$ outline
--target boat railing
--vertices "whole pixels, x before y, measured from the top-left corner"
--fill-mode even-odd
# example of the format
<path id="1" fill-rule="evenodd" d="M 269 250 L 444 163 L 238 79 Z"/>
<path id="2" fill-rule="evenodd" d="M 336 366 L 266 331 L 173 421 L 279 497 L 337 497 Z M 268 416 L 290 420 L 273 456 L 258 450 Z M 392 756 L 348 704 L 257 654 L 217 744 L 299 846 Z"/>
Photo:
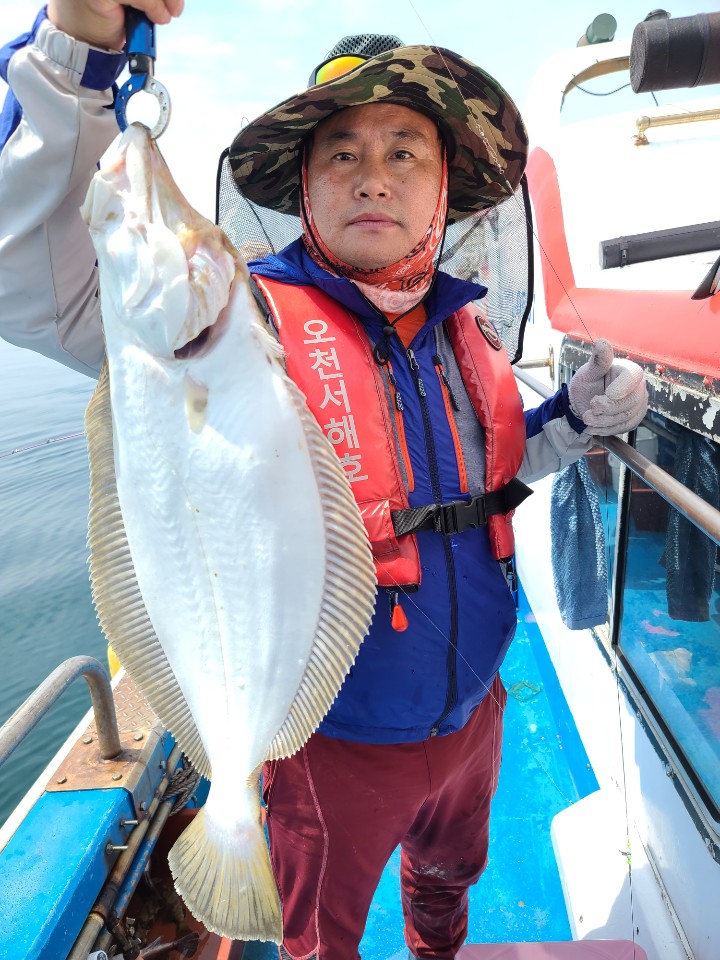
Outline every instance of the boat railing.
<path id="1" fill-rule="evenodd" d="M 609 436 L 596 439 L 598 445 L 603 446 L 628 468 L 661 496 L 674 508 L 696 526 L 719 546 L 720 544 L 720 512 L 682 484 L 660 467 L 649 460 L 621 438 Z M 516 378 L 545 399 L 552 395 L 553 391 L 539 380 L 519 369 L 515 365 L 514 370 Z"/>
<path id="2" fill-rule="evenodd" d="M 89 685 L 101 757 L 105 759 L 112 759 L 120 753 L 121 745 L 110 679 L 107 671 L 97 659 L 87 656 L 76 656 L 64 661 L 44 680 L 12 715 L 0 729 L 0 767 L 10 757 L 54 704 L 78 677 L 83 676 Z"/>
<path id="3" fill-rule="evenodd" d="M 720 120 L 720 109 L 706 109 L 708 110 L 687 111 L 680 113 L 650 117 L 646 116 L 639 117 L 636 122 L 637 133 L 634 138 L 634 144 L 639 145 L 645 145 L 649 143 L 644 131 L 652 127 L 656 127 L 695 122 Z"/>
<path id="4" fill-rule="evenodd" d="M 587 82 L 598 77 L 620 72 L 630 71 L 630 59 L 628 55 L 622 55 L 605 60 L 597 60 L 581 70 L 568 81 L 563 91 L 563 100 L 574 89 L 579 88 Z"/>

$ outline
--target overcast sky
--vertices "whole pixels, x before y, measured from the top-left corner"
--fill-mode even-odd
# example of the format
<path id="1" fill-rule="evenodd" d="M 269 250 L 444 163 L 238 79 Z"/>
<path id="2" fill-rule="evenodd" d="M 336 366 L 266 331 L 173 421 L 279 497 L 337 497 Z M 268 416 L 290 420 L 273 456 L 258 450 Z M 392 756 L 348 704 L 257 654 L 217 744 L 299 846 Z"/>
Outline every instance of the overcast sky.
<path id="1" fill-rule="evenodd" d="M 653 8 L 652 0 L 616 0 L 605 6 L 591 0 L 492 0 L 354 0 L 341 4 L 334 0 L 262 0 L 250 4 L 239 0 L 186 0 L 186 12 L 170 26 L 158 28 L 156 76 L 170 92 L 173 112 L 169 127 L 159 143 L 178 182 L 192 204 L 211 218 L 214 212 L 214 183 L 217 158 L 245 120 L 304 88 L 311 70 L 343 35 L 363 32 L 396 34 L 406 43 L 430 43 L 456 50 L 497 78 L 522 108 L 535 71 L 548 56 L 575 44 L 598 13 L 611 13 L 618 22 L 616 38 L 630 38 L 635 25 Z M 27 0 L 0 0 L 0 46 L 29 28 L 40 5 Z M 674 0 L 666 7 L 674 18 L 718 7 L 717 0 L 701 5 L 695 0 Z M 618 79 L 610 77 L 594 81 L 597 89 L 611 89 Z"/>

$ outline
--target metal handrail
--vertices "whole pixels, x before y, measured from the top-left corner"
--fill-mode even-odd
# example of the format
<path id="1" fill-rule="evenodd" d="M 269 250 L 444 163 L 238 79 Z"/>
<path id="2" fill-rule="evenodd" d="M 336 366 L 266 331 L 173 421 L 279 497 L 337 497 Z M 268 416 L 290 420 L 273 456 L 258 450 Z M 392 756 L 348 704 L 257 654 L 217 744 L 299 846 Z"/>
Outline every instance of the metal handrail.
<path id="1" fill-rule="evenodd" d="M 683 113 L 650 117 L 646 116 L 639 117 L 636 121 L 637 133 L 634 138 L 635 145 L 644 145 L 649 143 L 644 131 L 652 127 L 664 126 L 720 119 L 720 110 L 714 108 L 705 110 L 691 111 Z"/>
<path id="2" fill-rule="evenodd" d="M 607 449 L 628 468 L 668 502 L 672 507 L 693 523 L 715 543 L 720 545 L 720 512 L 682 484 L 660 467 L 645 457 L 619 437 L 609 436 L 595 439 L 597 443 Z M 515 377 L 545 399 L 552 395 L 554 391 L 535 378 L 514 367 Z"/>
<path id="3" fill-rule="evenodd" d="M 79 676 L 84 676 L 89 686 L 97 729 L 101 756 L 105 759 L 111 759 L 120 753 L 121 745 L 110 680 L 107 671 L 97 659 L 87 656 L 77 656 L 64 661 L 44 680 L 12 715 L 0 729 L 0 767 L 8 759 L 52 706 Z"/>

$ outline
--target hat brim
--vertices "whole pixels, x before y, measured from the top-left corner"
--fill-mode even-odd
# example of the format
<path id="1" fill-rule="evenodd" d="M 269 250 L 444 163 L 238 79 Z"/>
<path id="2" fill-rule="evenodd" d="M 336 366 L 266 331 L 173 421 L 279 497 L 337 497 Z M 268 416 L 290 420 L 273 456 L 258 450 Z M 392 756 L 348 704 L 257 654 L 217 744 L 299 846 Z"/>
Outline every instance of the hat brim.
<path id="1" fill-rule="evenodd" d="M 448 167 L 448 222 L 455 222 L 499 203 L 514 192 L 520 181 L 527 161 L 528 137 L 517 106 L 497 81 L 469 61 L 446 49 L 420 45 L 396 48 L 376 56 L 338 78 L 309 88 L 281 103 L 243 128 L 234 140 L 227 155 L 238 188 L 252 202 L 282 213 L 299 214 L 300 192 L 300 154 L 303 142 L 319 122 L 341 109 L 379 102 L 394 103 L 414 109 L 437 120 L 446 144 Z"/>

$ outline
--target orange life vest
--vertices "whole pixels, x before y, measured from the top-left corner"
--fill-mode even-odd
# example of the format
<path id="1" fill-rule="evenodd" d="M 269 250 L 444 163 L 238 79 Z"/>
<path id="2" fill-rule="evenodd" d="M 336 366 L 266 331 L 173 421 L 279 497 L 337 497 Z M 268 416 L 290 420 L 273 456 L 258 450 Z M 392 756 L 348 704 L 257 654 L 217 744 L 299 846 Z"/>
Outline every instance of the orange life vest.
<path id="1" fill-rule="evenodd" d="M 398 457 L 392 412 L 388 406 L 385 383 L 373 356 L 371 343 L 359 319 L 337 301 L 316 287 L 288 284 L 255 275 L 254 279 L 266 299 L 285 350 L 287 373 L 306 395 L 308 405 L 339 456 L 361 512 L 373 550 L 379 585 L 388 587 L 420 584 L 420 562 L 416 538 L 413 534 L 395 536 L 392 513 L 410 507 Z M 485 433 L 486 491 L 499 491 L 515 477 L 523 460 L 526 433 L 522 406 L 512 370 L 501 341 L 474 306 L 469 304 L 444 321 L 467 393 Z M 488 531 L 494 556 L 500 560 L 514 554 L 512 512 L 488 516 Z"/>

